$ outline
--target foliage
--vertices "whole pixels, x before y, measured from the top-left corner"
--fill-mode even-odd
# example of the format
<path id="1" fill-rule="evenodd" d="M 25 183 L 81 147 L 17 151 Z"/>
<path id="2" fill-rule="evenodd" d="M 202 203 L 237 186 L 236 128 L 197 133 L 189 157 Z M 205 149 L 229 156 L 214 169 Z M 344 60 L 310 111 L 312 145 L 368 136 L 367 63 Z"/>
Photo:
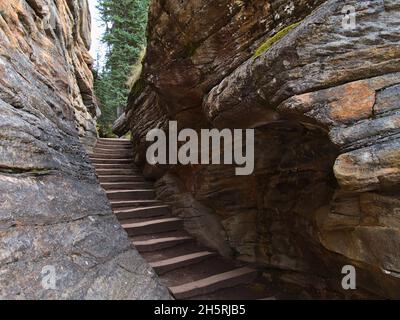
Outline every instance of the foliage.
<path id="1" fill-rule="evenodd" d="M 133 66 L 141 59 L 141 54 L 146 43 L 146 31 L 149 0 L 99 0 L 98 8 L 101 15 L 101 19 L 105 26 L 106 30 L 103 36 L 103 41 L 107 46 L 107 50 L 105 58 L 105 65 L 94 72 L 95 78 L 95 93 L 101 105 L 102 115 L 98 122 L 99 126 L 99 132 L 101 136 L 112 136 L 111 130 L 113 122 L 118 118 L 118 111 L 122 110 L 126 105 L 130 88 L 127 86 L 127 82 L 131 75 Z"/>

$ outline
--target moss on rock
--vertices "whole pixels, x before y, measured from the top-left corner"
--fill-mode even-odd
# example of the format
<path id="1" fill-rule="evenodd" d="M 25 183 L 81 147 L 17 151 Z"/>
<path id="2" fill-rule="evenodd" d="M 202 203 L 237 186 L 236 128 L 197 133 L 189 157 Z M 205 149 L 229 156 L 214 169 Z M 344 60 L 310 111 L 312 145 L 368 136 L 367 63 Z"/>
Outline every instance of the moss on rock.
<path id="1" fill-rule="evenodd" d="M 265 52 L 274 44 L 280 40 L 284 37 L 292 30 L 297 27 L 300 23 L 300 22 L 289 25 L 289 26 L 286 27 L 278 32 L 273 36 L 269 38 L 262 44 L 258 47 L 254 54 L 254 58 L 258 57 Z"/>

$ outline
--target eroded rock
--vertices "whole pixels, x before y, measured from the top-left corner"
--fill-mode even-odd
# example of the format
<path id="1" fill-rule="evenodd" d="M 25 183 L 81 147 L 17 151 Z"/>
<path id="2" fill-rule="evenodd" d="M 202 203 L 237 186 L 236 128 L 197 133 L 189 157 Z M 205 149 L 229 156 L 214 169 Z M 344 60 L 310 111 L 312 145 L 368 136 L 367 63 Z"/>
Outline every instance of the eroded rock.
<path id="1" fill-rule="evenodd" d="M 140 84 L 132 92 L 126 114 L 136 145 L 136 159 L 150 175 L 163 181 L 172 173 L 181 181 L 183 188 L 172 197 L 177 198 L 189 193 L 215 215 L 230 247 L 242 259 L 253 261 L 280 271 L 277 279 L 315 288 L 304 295 L 324 297 L 331 291 L 337 298 L 348 295 L 341 288 L 341 268 L 348 263 L 357 267 L 359 291 L 353 293 L 358 297 L 399 297 L 398 254 L 399 169 L 398 122 L 400 73 L 399 23 L 400 7 L 398 1 L 341 1 L 337 0 L 319 1 L 187 1 L 184 5 L 173 0 L 153 2 L 150 11 L 148 49 Z M 254 174 L 248 177 L 235 177 L 233 168 L 226 166 L 148 167 L 145 160 L 145 133 L 156 127 L 165 128 L 167 120 L 178 120 L 179 128 L 256 128 L 256 166 Z M 353 5 L 356 10 L 356 29 L 345 29 L 342 23 L 344 5 Z M 290 30 L 276 41 L 269 41 L 282 30 Z M 268 42 L 264 52 L 256 49 Z M 161 192 L 166 187 L 161 183 Z"/>
<path id="2" fill-rule="evenodd" d="M 128 238 L 110 209 L 105 192 L 101 189 L 87 155 L 97 140 L 96 119 L 99 114 L 96 101 L 93 95 L 92 60 L 88 52 L 90 41 L 90 17 L 86 0 L 63 1 L 41 0 L 0 1 L 0 299 L 169 299 L 169 293 L 158 281 L 153 271 L 132 247 Z M 49 288 L 44 285 L 49 269 L 54 271 L 55 288 Z"/>

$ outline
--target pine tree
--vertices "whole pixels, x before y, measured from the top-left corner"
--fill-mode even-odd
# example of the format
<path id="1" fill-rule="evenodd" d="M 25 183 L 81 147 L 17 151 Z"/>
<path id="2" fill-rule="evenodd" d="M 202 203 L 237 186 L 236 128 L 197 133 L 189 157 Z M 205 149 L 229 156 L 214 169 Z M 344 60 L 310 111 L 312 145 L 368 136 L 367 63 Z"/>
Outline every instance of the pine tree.
<path id="1" fill-rule="evenodd" d="M 106 27 L 106 31 L 103 37 L 103 42 L 107 44 L 106 61 L 103 70 L 97 70 L 97 75 L 95 75 L 95 92 L 101 104 L 102 116 L 99 120 L 99 131 L 102 136 L 111 136 L 111 128 L 118 115 L 117 110 L 126 106 L 129 89 L 127 84 L 132 68 L 141 57 L 141 53 L 146 44 L 146 31 L 149 0 L 99 0 L 98 8 L 101 15 L 101 18 Z"/>

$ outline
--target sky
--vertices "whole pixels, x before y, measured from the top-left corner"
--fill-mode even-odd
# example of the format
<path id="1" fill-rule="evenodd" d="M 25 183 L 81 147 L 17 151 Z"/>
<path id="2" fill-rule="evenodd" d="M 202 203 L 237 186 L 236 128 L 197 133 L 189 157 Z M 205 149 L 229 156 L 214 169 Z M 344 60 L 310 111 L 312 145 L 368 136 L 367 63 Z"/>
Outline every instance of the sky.
<path id="1" fill-rule="evenodd" d="M 105 45 L 101 41 L 102 34 L 104 33 L 105 28 L 102 24 L 98 10 L 96 8 L 98 0 L 88 0 L 90 8 L 92 20 L 92 43 L 90 52 L 93 58 L 97 60 L 98 56 L 100 56 L 100 65 L 104 65 L 104 61 Z"/>

